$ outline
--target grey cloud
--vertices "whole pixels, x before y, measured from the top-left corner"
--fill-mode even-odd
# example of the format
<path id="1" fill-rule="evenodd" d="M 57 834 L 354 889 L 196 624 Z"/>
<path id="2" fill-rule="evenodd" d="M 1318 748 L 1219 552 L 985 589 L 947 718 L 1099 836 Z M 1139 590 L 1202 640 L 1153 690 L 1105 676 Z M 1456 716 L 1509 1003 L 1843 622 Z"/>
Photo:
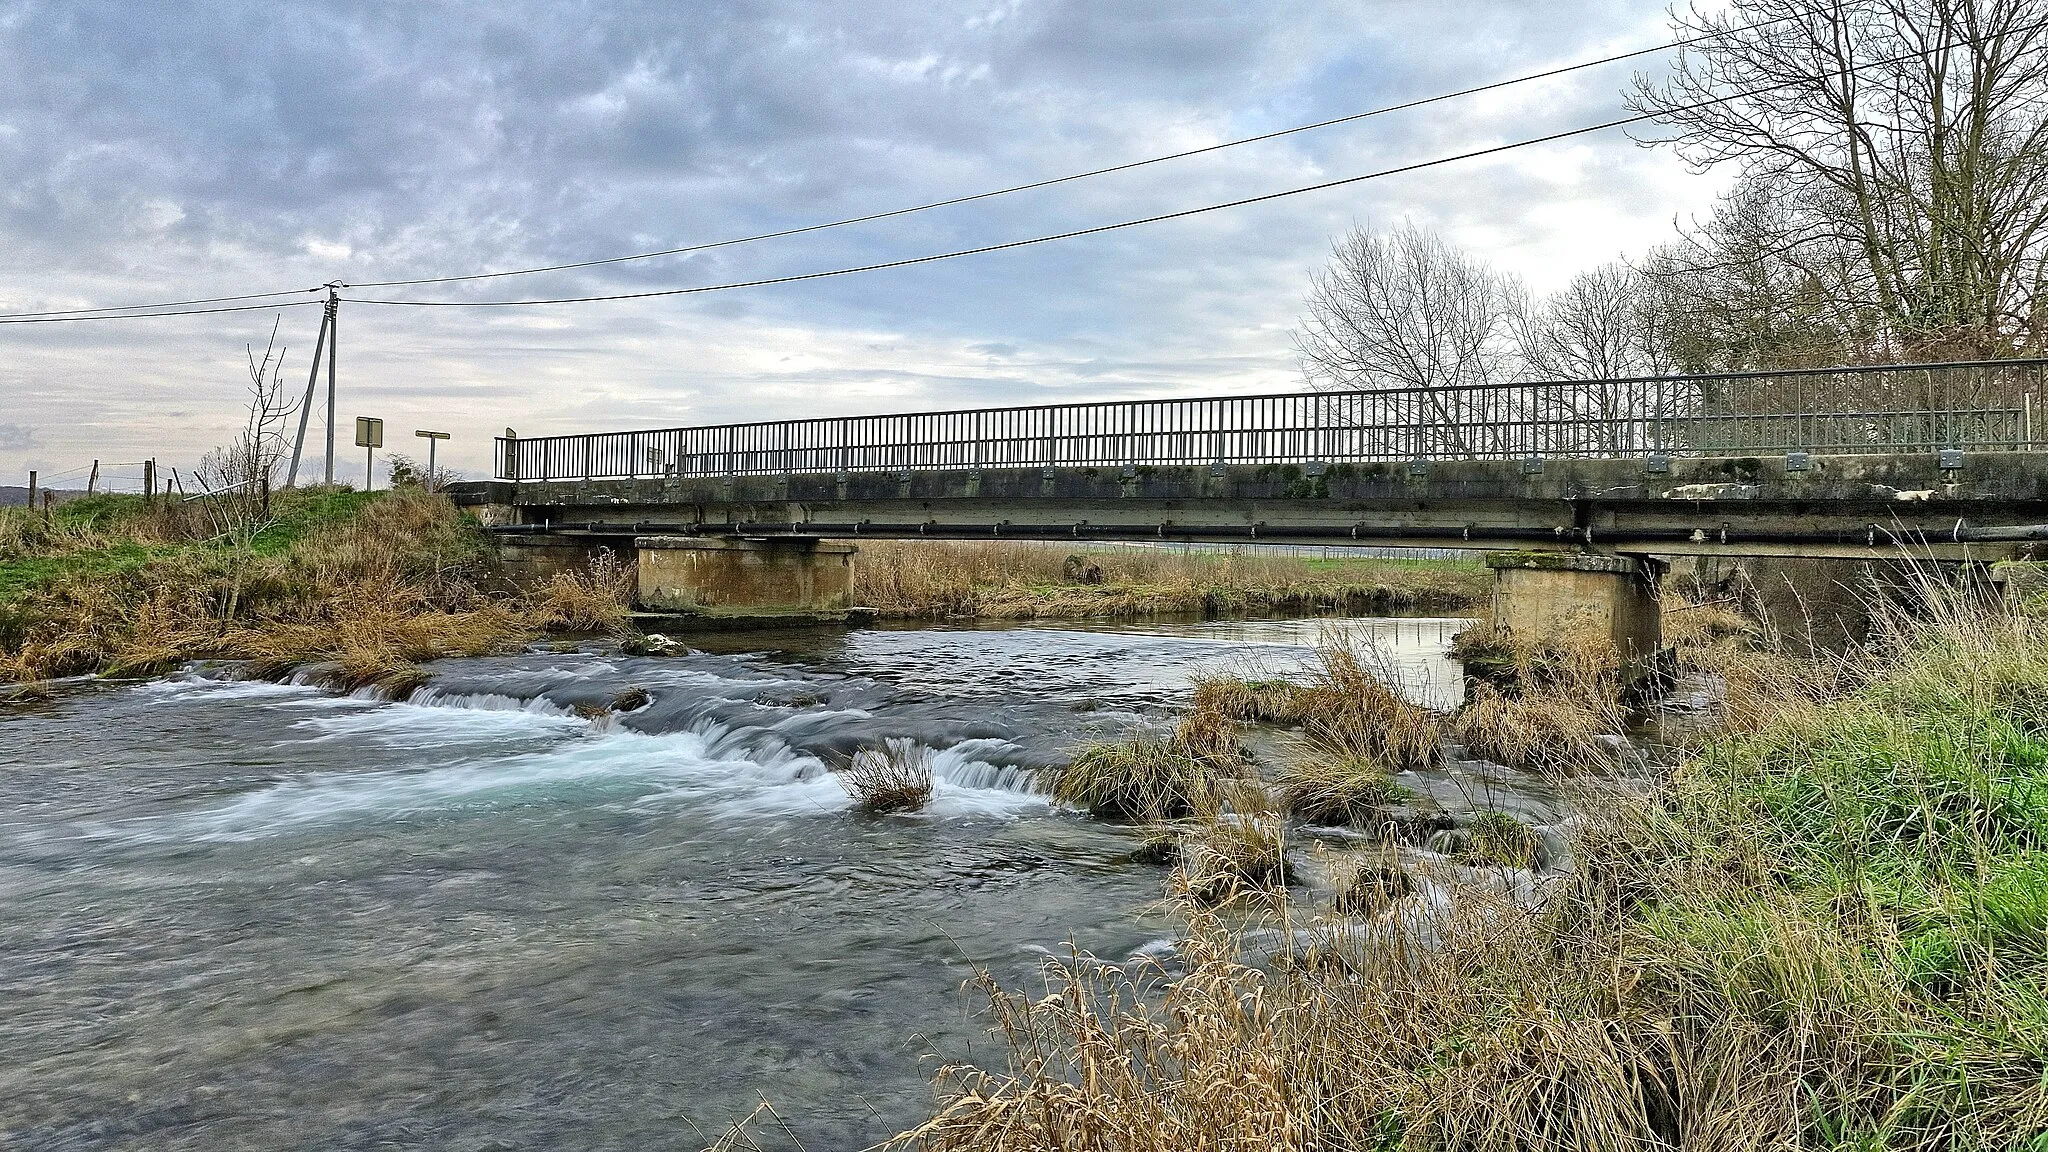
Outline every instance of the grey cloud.
<path id="1" fill-rule="evenodd" d="M 9 423 L 0 425 L 0 450 L 22 450 L 41 446 L 35 428 Z"/>
<path id="2" fill-rule="evenodd" d="M 1655 14 L 1614 0 L 1536 6 L 1486 0 L 1447 11 L 1441 4 L 1199 0 L 1109 6 L 1076 0 L 876 0 L 856 6 L 749 0 L 713 5 L 473 0 L 417 5 L 364 1 L 285 7 L 249 0 L 161 4 L 0 2 L 0 311 L 234 292 L 571 261 L 799 225 L 1121 160 L 1504 75 L 1661 33 Z M 808 414 L 888 389 L 892 406 L 1287 386 L 1294 368 L 1287 338 L 1306 275 L 1354 218 L 1418 217 L 1500 234 L 1505 257 L 1560 247 L 1524 174 L 1502 166 L 1369 185 L 1046 248 L 758 291 L 536 313 L 343 310 L 343 420 L 361 408 L 468 429 L 450 449 L 458 466 L 481 470 L 492 430 Z M 1098 223 L 1371 168 L 1608 110 L 1626 70 L 1550 88 L 1528 107 L 1401 116 L 1079 184 L 829 233 L 640 263 L 430 290 L 469 297 L 635 291 L 860 264 Z M 0 390 L 11 418 L 35 426 L 53 456 L 196 453 L 232 433 L 241 401 L 241 348 L 269 331 L 266 313 L 0 331 Z M 1693 205 L 1649 200 L 1662 159 L 1617 140 L 1580 195 L 1634 215 L 1666 218 Z M 284 316 L 295 364 L 311 349 L 314 309 Z M 24 465 L 20 447 L 0 438 L 0 473 Z M 347 259 L 321 258 L 314 245 L 346 245 Z M 169 397 L 190 416 L 152 414 Z"/>

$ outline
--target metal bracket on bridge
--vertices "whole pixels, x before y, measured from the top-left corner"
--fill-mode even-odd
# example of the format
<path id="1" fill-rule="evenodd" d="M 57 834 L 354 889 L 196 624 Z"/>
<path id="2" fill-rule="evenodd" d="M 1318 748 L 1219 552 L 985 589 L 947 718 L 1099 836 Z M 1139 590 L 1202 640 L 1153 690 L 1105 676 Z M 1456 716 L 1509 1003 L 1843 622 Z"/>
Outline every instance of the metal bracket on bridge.
<path id="1" fill-rule="evenodd" d="M 1544 470 L 1544 460 L 1539 457 L 1528 457 L 1523 460 L 1521 470 L 1524 475 L 1541 474 Z"/>
<path id="2" fill-rule="evenodd" d="M 1803 450 L 1796 450 L 1787 453 L 1785 459 L 1785 468 L 1787 472 L 1801 472 L 1809 470 L 1811 466 L 1810 454 Z"/>
<path id="3" fill-rule="evenodd" d="M 1937 454 L 1939 468 L 1945 471 L 1952 471 L 1964 467 L 1964 452 L 1960 449 L 1947 448 L 1939 450 Z"/>

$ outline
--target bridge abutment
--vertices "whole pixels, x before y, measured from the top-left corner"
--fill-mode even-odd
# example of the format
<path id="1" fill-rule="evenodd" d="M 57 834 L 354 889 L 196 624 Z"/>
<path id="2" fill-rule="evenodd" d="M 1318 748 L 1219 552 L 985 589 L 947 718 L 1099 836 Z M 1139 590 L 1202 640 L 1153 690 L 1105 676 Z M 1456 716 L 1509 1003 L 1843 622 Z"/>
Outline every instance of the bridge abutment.
<path id="1" fill-rule="evenodd" d="M 535 532 L 499 534 L 496 538 L 495 571 L 500 578 L 518 589 L 532 589 L 561 573 L 582 574 L 603 554 L 617 555 L 624 550 L 619 542 Z M 622 556 L 622 562 L 631 563 L 631 556 Z"/>
<path id="2" fill-rule="evenodd" d="M 1497 552 L 1483 560 L 1496 576 L 1490 617 L 1494 625 L 1535 643 L 1567 632 L 1609 639 L 1620 657 L 1625 681 L 1634 682 L 1649 673 L 1661 645 L 1660 566 L 1656 561 L 1622 556 L 1543 552 Z"/>
<path id="3" fill-rule="evenodd" d="M 645 610 L 707 616 L 835 615 L 851 607 L 854 546 L 803 537 L 766 538 L 647 536 L 633 540 L 638 559 L 638 603 Z"/>

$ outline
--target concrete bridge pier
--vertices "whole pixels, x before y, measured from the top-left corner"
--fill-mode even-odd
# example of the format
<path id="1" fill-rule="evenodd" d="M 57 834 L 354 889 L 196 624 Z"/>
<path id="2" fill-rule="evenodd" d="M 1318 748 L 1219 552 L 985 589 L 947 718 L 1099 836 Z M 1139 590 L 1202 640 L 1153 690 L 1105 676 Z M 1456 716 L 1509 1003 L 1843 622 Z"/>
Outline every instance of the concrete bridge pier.
<path id="1" fill-rule="evenodd" d="M 1493 624 L 1534 643 L 1567 631 L 1610 639 L 1621 659 L 1624 683 L 1634 683 L 1651 673 L 1661 644 L 1660 571 L 1663 565 L 1649 558 L 1557 552 L 1495 552 L 1483 559 L 1496 575 L 1490 616 Z"/>
<path id="2" fill-rule="evenodd" d="M 854 546 L 806 537 L 741 538 L 731 537 L 645 536 L 633 540 L 638 559 L 638 602 L 648 611 L 719 617 L 797 616 L 821 619 L 842 618 L 851 606 Z"/>

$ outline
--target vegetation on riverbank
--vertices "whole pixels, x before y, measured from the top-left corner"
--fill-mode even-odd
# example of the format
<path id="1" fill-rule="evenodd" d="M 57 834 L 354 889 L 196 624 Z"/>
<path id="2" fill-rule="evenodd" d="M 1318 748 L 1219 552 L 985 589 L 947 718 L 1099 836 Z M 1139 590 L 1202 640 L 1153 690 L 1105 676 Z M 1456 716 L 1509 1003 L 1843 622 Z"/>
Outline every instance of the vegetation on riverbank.
<path id="1" fill-rule="evenodd" d="M 527 595 L 489 587 L 486 540 L 447 500 L 412 487 L 375 495 L 328 489 L 279 492 L 253 532 L 223 535 L 197 502 L 147 502 L 138 497 L 104 497 L 67 503 L 48 518 L 26 510 L 0 509 L 0 681 L 27 681 L 87 673 L 151 675 L 193 658 L 247 659 L 258 675 L 278 676 L 307 664 L 326 663 L 336 686 L 380 685 L 396 694 L 419 682 L 417 661 L 497 651 L 547 631 L 616 629 L 624 619 L 628 575 L 613 567 L 582 576 L 562 576 Z"/>
<path id="2" fill-rule="evenodd" d="M 1274 918 L 1313 944 L 1260 963 L 1241 922 L 1223 919 L 1175 877 L 1187 929 L 1171 978 L 1143 964 L 1053 963 L 1050 995 L 1023 995 L 986 983 L 1008 1066 L 947 1069 L 938 1114 L 899 1143 L 927 1149 L 1035 1149 L 1686 1148 L 2043 1149 L 2048 1128 L 2048 621 L 1939 605 L 1932 619 L 1893 619 L 1870 653 L 1826 664 L 1800 664 L 1715 637 L 1695 648 L 1750 686 L 1679 768 L 1628 783 L 1584 770 L 1557 779 L 1581 814 L 1570 826 L 1571 863 L 1530 889 L 1501 881 L 1538 852 L 1528 828 L 1498 813 L 1473 824 L 1456 861 L 1410 863 L 1408 875 L 1369 860 L 1327 909 L 1294 900 Z"/>
<path id="3" fill-rule="evenodd" d="M 1079 551 L 1052 543 L 962 541 L 862 541 L 854 588 L 854 602 L 900 618 L 1066 618 L 1335 611 L 1359 614 L 1397 610 L 1459 611 L 1483 602 L 1490 593 L 1490 574 L 1477 563 L 1467 561 L 1272 557 L 1229 551 L 1180 551 L 1163 548 L 1108 547 Z"/>

